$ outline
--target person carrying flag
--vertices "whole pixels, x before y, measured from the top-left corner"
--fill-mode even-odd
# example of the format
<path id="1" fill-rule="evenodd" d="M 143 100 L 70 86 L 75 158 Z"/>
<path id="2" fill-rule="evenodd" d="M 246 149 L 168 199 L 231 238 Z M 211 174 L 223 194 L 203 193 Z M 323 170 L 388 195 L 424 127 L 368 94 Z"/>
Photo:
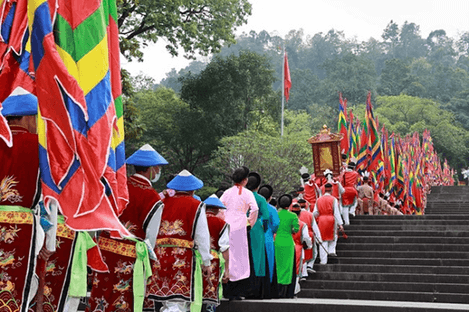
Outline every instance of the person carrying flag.
<path id="1" fill-rule="evenodd" d="M 39 161 L 38 138 L 36 130 L 37 98 L 32 96 L 24 100 L 20 98 L 8 99 L 3 102 L 3 109 L 1 113 L 7 118 L 12 135 L 13 146 L 9 147 L 4 141 L 0 139 L 0 223 L 0 246 L 2 266 L 2 274 L 0 274 L 0 296 L 3 302 L 8 302 L 9 308 L 18 311 L 28 311 L 29 305 L 38 289 L 38 277 L 35 273 L 38 258 L 43 262 L 47 260 L 55 250 L 55 236 L 51 231 L 45 234 L 40 224 L 40 209 L 38 205 L 41 193 L 39 181 Z M 57 221 L 51 220 L 52 224 Z"/>

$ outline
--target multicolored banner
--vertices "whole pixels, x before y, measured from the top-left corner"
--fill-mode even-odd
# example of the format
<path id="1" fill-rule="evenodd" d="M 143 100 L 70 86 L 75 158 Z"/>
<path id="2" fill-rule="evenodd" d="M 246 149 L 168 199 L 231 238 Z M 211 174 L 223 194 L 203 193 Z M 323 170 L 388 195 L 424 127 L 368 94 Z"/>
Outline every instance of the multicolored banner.
<path id="1" fill-rule="evenodd" d="M 118 119 L 116 113 L 116 102 L 122 118 L 122 104 L 119 98 L 121 91 L 118 70 L 118 53 L 115 49 L 117 38 L 110 39 L 110 35 L 118 37 L 114 25 L 115 1 L 74 1 L 58 0 L 56 5 L 51 5 L 45 0 L 30 0 L 28 8 L 29 25 L 32 36 L 31 43 L 36 81 L 36 89 L 39 105 L 38 131 L 40 147 L 40 161 L 43 192 L 46 206 L 53 201 L 57 203 L 66 220 L 67 225 L 74 230 L 91 230 L 104 229 L 117 231 L 122 235 L 131 235 L 118 220 L 118 214 L 124 209 L 128 196 L 125 191 L 119 192 L 119 186 L 125 184 L 125 171 L 123 151 L 123 121 Z"/>

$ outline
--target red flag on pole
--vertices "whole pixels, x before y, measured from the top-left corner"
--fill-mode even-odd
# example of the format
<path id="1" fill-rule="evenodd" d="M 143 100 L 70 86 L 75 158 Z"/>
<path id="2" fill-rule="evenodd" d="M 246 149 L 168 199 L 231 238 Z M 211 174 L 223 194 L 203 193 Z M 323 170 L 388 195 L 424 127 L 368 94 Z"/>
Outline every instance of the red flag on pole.
<path id="1" fill-rule="evenodd" d="M 284 57 L 284 92 L 287 103 L 289 98 L 289 93 L 292 85 L 291 80 L 288 62 L 287 54 L 285 52 Z"/>

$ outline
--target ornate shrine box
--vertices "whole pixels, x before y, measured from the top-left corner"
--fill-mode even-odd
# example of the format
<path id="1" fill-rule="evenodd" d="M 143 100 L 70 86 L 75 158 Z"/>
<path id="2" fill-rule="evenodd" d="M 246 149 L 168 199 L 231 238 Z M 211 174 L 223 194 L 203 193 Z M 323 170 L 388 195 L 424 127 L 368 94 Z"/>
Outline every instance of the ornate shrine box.
<path id="1" fill-rule="evenodd" d="M 340 158 L 340 142 L 343 136 L 342 134 L 338 133 L 331 133 L 329 128 L 325 124 L 320 132 L 320 133 L 310 138 L 308 141 L 312 146 L 314 168 L 315 176 L 318 177 L 324 177 L 323 173 L 326 169 L 330 169 L 333 173 L 334 177 L 340 174 L 341 159 Z"/>

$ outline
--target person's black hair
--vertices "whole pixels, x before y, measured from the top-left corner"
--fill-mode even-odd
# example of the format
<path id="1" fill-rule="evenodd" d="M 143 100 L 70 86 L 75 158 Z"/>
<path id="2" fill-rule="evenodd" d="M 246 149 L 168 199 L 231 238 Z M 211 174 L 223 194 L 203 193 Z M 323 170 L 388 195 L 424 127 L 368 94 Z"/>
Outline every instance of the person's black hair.
<path id="1" fill-rule="evenodd" d="M 277 203 L 278 204 L 276 199 L 274 198 L 272 198 L 269 203 L 270 204 L 275 207 L 277 207 Z"/>
<path id="2" fill-rule="evenodd" d="M 15 120 L 20 120 L 24 117 L 22 116 L 7 116 L 6 118 L 8 122 Z"/>
<path id="3" fill-rule="evenodd" d="M 222 194 L 223 196 L 224 190 L 220 189 L 219 189 L 215 192 L 215 195 L 219 198 L 221 198 Z"/>
<path id="4" fill-rule="evenodd" d="M 149 166 L 140 166 L 134 165 L 134 166 L 136 173 L 143 172 L 147 171 L 149 167 L 150 168 Z"/>
<path id="5" fill-rule="evenodd" d="M 297 190 L 297 192 L 303 192 L 304 191 L 304 187 L 302 187 L 300 186 Z"/>
<path id="6" fill-rule="evenodd" d="M 234 183 L 238 183 L 242 182 L 245 178 L 247 178 L 249 173 L 249 169 L 247 167 L 243 166 L 236 169 L 235 170 L 232 176 L 232 179 Z"/>
<path id="7" fill-rule="evenodd" d="M 281 208 L 287 208 L 291 205 L 292 201 L 292 196 L 288 194 L 281 195 L 278 201 L 278 206 Z"/>
<path id="8" fill-rule="evenodd" d="M 258 191 L 258 194 L 262 196 L 267 200 L 272 196 L 273 191 L 271 186 L 267 185 L 264 185 L 260 187 Z"/>
<path id="9" fill-rule="evenodd" d="M 246 185 L 246 188 L 252 191 L 253 191 L 259 187 L 261 182 L 261 176 L 256 172 L 250 172 L 248 176 L 248 181 Z"/>
<path id="10" fill-rule="evenodd" d="M 306 200 L 302 199 L 298 199 L 298 203 L 301 204 L 302 203 L 306 203 Z"/>

